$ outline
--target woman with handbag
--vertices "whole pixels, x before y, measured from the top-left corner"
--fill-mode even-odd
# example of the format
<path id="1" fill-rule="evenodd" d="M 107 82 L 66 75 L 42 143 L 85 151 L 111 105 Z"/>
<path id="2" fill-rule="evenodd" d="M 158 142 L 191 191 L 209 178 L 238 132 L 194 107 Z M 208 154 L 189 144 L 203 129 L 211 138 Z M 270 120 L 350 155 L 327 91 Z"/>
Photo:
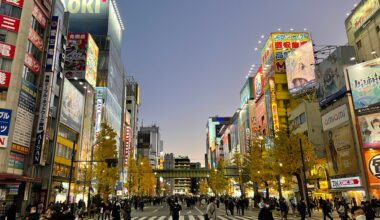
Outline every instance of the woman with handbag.
<path id="1" fill-rule="evenodd" d="M 209 205 L 208 203 L 207 210 L 205 216 L 205 220 L 215 220 L 217 219 L 216 212 L 216 208 L 217 210 L 215 203 L 214 204 L 215 198 L 210 198 Z"/>

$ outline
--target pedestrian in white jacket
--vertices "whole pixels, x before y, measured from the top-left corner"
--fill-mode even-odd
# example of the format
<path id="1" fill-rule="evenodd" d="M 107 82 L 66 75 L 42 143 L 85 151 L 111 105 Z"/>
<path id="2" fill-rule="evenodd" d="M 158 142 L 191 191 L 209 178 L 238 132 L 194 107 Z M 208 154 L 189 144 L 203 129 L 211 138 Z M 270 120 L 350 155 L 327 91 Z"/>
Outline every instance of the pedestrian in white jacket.
<path id="1" fill-rule="evenodd" d="M 217 220 L 216 210 L 217 208 L 214 202 L 215 200 L 215 198 L 210 198 L 209 205 L 208 203 L 207 210 L 207 215 L 210 220 Z"/>

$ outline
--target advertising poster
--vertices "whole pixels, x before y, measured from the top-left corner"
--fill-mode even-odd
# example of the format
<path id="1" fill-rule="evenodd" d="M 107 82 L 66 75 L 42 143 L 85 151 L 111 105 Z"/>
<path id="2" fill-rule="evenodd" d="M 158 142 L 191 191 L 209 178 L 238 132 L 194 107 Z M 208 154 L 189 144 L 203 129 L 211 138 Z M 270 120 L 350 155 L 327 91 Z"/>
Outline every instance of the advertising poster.
<path id="1" fill-rule="evenodd" d="M 328 104 L 336 98 L 345 93 L 347 89 L 346 86 L 345 76 L 344 72 L 346 67 L 355 64 L 355 61 L 351 61 L 350 58 L 355 56 L 355 51 L 353 47 L 349 46 L 342 46 L 339 47 L 323 61 L 317 65 L 315 71 L 317 83 L 317 96 L 321 106 Z"/>
<path id="2" fill-rule="evenodd" d="M 12 113 L 12 110 L 8 109 L 2 109 L 1 107 L 0 112 L 0 147 L 5 148 L 7 147 L 7 143 L 8 139 L 10 125 Z"/>
<path id="3" fill-rule="evenodd" d="M 378 110 L 380 107 L 380 58 L 378 58 L 373 60 L 348 67 L 347 70 L 349 78 L 350 86 L 351 91 L 355 109 L 359 114 L 372 112 Z"/>
<path id="4" fill-rule="evenodd" d="M 315 77 L 315 71 L 314 73 L 315 68 L 314 53 L 313 46 L 311 40 L 302 46 L 289 53 L 285 61 L 286 65 L 286 70 L 288 85 L 289 93 L 294 94 L 301 92 L 300 91 L 309 89 L 314 87 L 316 82 Z"/>
<path id="5" fill-rule="evenodd" d="M 241 108 L 246 104 L 248 100 L 253 98 L 252 78 L 249 77 L 246 81 L 243 87 L 240 92 L 240 108 Z"/>
<path id="6" fill-rule="evenodd" d="M 257 101 L 257 102 L 255 106 L 256 108 L 256 119 L 259 132 L 262 134 L 266 127 L 265 104 L 264 99 L 265 101 L 264 96 Z"/>
<path id="7" fill-rule="evenodd" d="M 362 1 L 354 13 L 352 14 L 350 20 L 349 18 L 349 22 L 356 32 L 371 16 L 375 14 L 378 9 L 380 8 L 380 4 L 378 0 L 365 0 L 367 1 Z"/>
<path id="8" fill-rule="evenodd" d="M 272 36 L 272 43 L 274 62 L 274 69 L 275 73 L 286 73 L 285 62 L 285 60 L 289 52 L 303 45 L 309 41 L 310 41 L 310 34 L 306 32 L 300 32 L 298 33 L 294 32 L 290 32 L 288 33 L 273 33 Z"/>
<path id="9" fill-rule="evenodd" d="M 274 78 L 269 78 L 268 82 L 269 82 L 270 100 L 271 111 L 272 113 L 273 127 L 274 131 L 278 131 L 279 129 L 279 120 L 278 113 L 277 100 L 275 84 Z"/>
<path id="10" fill-rule="evenodd" d="M 265 105 L 266 117 L 267 126 L 265 126 L 269 129 L 266 132 L 266 134 L 272 133 L 273 129 L 273 122 L 272 111 L 270 95 L 270 91 L 268 90 L 266 90 L 265 95 L 265 102 L 264 100 Z"/>
<path id="11" fill-rule="evenodd" d="M 18 175 L 22 175 L 23 173 L 25 157 L 23 154 L 21 154 L 14 152 L 10 152 L 8 163 L 8 173 L 16 174 Z"/>
<path id="12" fill-rule="evenodd" d="M 84 101 L 85 103 L 84 97 L 80 92 L 69 80 L 65 79 L 64 84 L 63 94 L 62 97 L 63 97 L 60 121 L 62 123 L 76 131 L 79 132 L 81 128 L 82 122 L 83 111 Z"/>
<path id="13" fill-rule="evenodd" d="M 329 174 L 332 176 L 351 174 L 354 174 L 358 172 L 357 157 L 354 147 L 353 136 L 349 122 L 324 132 L 324 143 L 326 147 Z"/>
<path id="14" fill-rule="evenodd" d="M 37 88 L 31 83 L 25 80 L 23 80 L 20 94 L 19 98 L 19 102 L 17 110 L 17 115 L 15 123 L 15 127 L 13 139 L 13 143 L 25 147 L 29 148 L 30 144 L 33 127 L 34 115 L 36 102 L 37 92 Z"/>
<path id="15" fill-rule="evenodd" d="M 359 116 L 358 118 L 362 140 L 363 147 L 365 148 L 369 148 L 380 147 L 380 113 L 373 113 L 375 114 L 371 114 L 363 116 Z"/>
<path id="16" fill-rule="evenodd" d="M 68 36 L 68 45 L 66 51 L 65 67 L 64 70 L 65 76 L 69 79 L 73 79 L 75 76 L 79 79 L 84 79 L 85 77 L 86 65 L 86 58 L 87 48 L 88 36 L 90 35 L 83 33 L 69 33 Z"/>
<path id="17" fill-rule="evenodd" d="M 96 86 L 97 71 L 97 67 L 99 51 L 98 47 L 95 42 L 91 36 L 92 35 L 88 35 L 87 55 L 86 67 L 85 78 L 86 80 L 91 86 L 95 88 Z"/>
<path id="18" fill-rule="evenodd" d="M 261 65 L 255 76 L 253 79 L 254 95 L 254 99 L 257 100 L 262 96 L 263 92 L 264 82 L 264 78 L 262 72 L 262 68 Z"/>
<path id="19" fill-rule="evenodd" d="M 85 105 L 84 114 L 83 125 L 81 143 L 82 147 L 82 151 L 80 155 L 80 159 L 85 161 L 86 160 L 91 157 L 90 156 L 91 152 L 91 148 L 93 141 L 92 142 L 93 133 L 93 129 L 92 123 L 94 120 L 93 116 L 94 110 L 94 93 L 92 92 L 88 92 L 85 99 Z"/>
<path id="20" fill-rule="evenodd" d="M 338 126 L 343 123 L 349 121 L 349 116 L 348 112 L 347 105 L 344 104 L 330 111 L 322 116 L 322 121 L 323 131 L 326 131 Z"/>
<path id="21" fill-rule="evenodd" d="M 380 186 L 380 150 L 378 149 L 367 149 L 363 151 L 365 159 L 366 166 L 366 170 L 368 178 L 368 182 L 370 186 Z"/>

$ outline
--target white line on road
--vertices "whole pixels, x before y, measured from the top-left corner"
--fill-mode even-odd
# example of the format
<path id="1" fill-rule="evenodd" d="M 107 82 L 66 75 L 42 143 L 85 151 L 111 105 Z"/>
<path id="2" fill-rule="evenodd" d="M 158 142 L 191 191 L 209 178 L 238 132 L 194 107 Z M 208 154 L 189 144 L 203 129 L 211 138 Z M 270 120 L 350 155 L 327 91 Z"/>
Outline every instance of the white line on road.
<path id="1" fill-rule="evenodd" d="M 153 213 L 157 212 L 160 208 L 158 208 L 154 210 Z"/>
<path id="2" fill-rule="evenodd" d="M 221 216 L 217 216 L 217 219 L 225 220 L 229 220 L 228 219 Z"/>
<path id="3" fill-rule="evenodd" d="M 157 217 L 155 216 L 154 216 L 149 219 L 149 220 L 153 220 Z"/>
<path id="4" fill-rule="evenodd" d="M 179 219 L 180 220 L 184 220 L 184 216 L 180 216 Z"/>
<path id="5" fill-rule="evenodd" d="M 157 220 L 164 220 L 166 217 L 167 216 L 162 216 Z"/>
<path id="6" fill-rule="evenodd" d="M 196 207 L 195 208 L 202 216 L 203 214 L 203 212 Z"/>
<path id="7" fill-rule="evenodd" d="M 192 215 L 190 215 L 188 216 L 189 220 L 195 220 L 195 217 Z"/>

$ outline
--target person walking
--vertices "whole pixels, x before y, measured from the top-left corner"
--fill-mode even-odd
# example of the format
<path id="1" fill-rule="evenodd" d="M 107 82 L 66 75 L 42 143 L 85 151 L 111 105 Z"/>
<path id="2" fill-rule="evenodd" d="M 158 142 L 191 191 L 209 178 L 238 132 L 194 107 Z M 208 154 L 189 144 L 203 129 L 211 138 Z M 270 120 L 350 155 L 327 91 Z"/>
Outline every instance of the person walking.
<path id="1" fill-rule="evenodd" d="M 338 206 L 340 206 L 337 209 L 338 214 L 341 220 L 347 220 L 349 219 L 348 212 L 348 206 L 344 201 L 340 201 Z"/>
<path id="2" fill-rule="evenodd" d="M 215 200 L 216 199 L 212 197 L 211 199 L 210 197 L 209 203 L 207 207 L 206 212 L 208 219 L 212 220 L 216 220 L 217 219 L 216 210 L 216 206 L 214 202 Z"/>
<path id="3" fill-rule="evenodd" d="M 287 217 L 289 209 L 285 199 L 283 198 L 281 198 L 279 203 L 279 207 L 281 214 L 281 216 L 282 220 L 287 220 Z"/>
<path id="4" fill-rule="evenodd" d="M 302 198 L 300 202 L 301 203 L 299 203 L 297 208 L 299 213 L 301 217 L 301 220 L 305 220 L 306 216 L 306 210 L 307 208 L 304 200 Z"/>
<path id="5" fill-rule="evenodd" d="M 125 202 L 124 211 L 124 220 L 131 220 L 131 207 L 130 203 L 126 200 Z"/>
<path id="6" fill-rule="evenodd" d="M 258 220 L 274 220 L 270 205 L 269 204 L 267 201 L 263 201 L 263 204 L 261 208 L 258 216 Z"/>
<path id="7" fill-rule="evenodd" d="M 177 197 L 174 201 L 174 203 L 172 209 L 172 220 L 179 220 L 180 212 L 182 210 L 182 206 L 179 203 Z"/>
<path id="8" fill-rule="evenodd" d="M 321 207 L 322 205 L 323 219 L 326 220 L 326 216 L 327 217 L 332 220 L 333 219 L 330 214 L 332 210 L 329 200 L 322 200 Z"/>
<path id="9" fill-rule="evenodd" d="M 234 210 L 235 204 L 233 199 L 231 197 L 228 202 L 228 208 L 232 216 L 234 215 Z"/>

